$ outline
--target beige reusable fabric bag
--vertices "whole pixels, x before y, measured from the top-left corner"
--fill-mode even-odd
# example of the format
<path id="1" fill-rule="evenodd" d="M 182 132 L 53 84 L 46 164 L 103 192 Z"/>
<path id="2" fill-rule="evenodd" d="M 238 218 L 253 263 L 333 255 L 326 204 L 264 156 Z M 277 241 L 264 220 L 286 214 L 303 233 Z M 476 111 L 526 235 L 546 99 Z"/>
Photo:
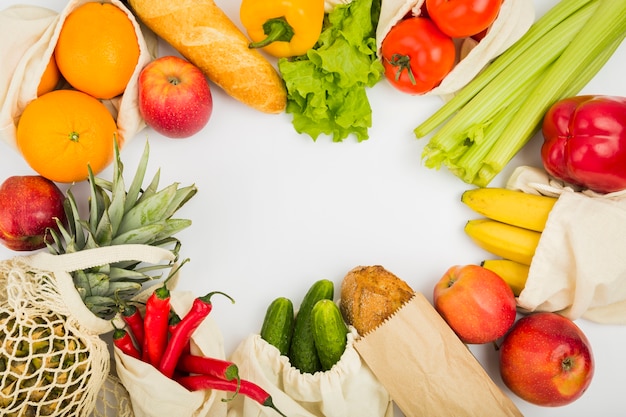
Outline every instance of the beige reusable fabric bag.
<path id="1" fill-rule="evenodd" d="M 291 366 L 288 357 L 280 355 L 279 350 L 265 341 L 257 334 L 249 335 L 236 349 L 230 359 L 238 365 L 241 377 L 253 381 L 269 392 L 276 407 L 288 417 L 361 417 L 366 416 L 393 417 L 393 406 L 389 394 L 373 374 L 354 348 L 354 342 L 357 335 L 355 328 L 351 328 L 348 337 L 347 347 L 339 362 L 328 371 L 313 374 L 303 373 Z M 277 413 L 269 407 L 264 407 L 244 396 L 239 396 L 229 403 L 228 417 L 277 417 Z"/>
<path id="2" fill-rule="evenodd" d="M 468 83 L 488 64 L 512 45 L 524 35 L 533 23 L 535 18 L 535 10 L 532 0 L 504 0 L 498 16 L 482 40 L 477 42 L 470 38 L 458 42 L 459 54 L 459 61 L 453 69 L 443 80 L 439 85 L 424 95 L 437 95 L 447 97 L 462 88 Z M 415 16 L 420 15 L 424 0 L 382 0 L 380 17 L 376 33 L 376 39 L 379 56 L 382 42 L 393 26 L 410 13 Z"/>
<path id="3" fill-rule="evenodd" d="M 66 17 L 71 11 L 90 0 L 70 0 L 60 13 L 43 7 L 27 5 L 14 5 L 0 11 L 0 27 L 2 31 L 0 40 L 0 139 L 16 149 L 16 127 L 20 116 L 27 104 L 37 97 L 36 92 L 43 73 L 53 53 L 61 28 Z M 156 36 L 138 24 L 135 18 L 120 0 L 98 0 L 115 4 L 127 13 L 134 25 L 140 48 L 140 58 L 124 94 L 103 102 L 116 119 L 119 134 L 123 140 L 130 140 L 146 126 L 138 110 L 138 93 L 137 82 L 140 70 L 156 56 Z"/>
<path id="4" fill-rule="evenodd" d="M 626 324 L 626 191 L 603 195 L 586 190 L 575 189 L 551 177 L 541 168 L 523 166 L 516 169 L 507 183 L 508 188 L 536 194 L 559 197 L 549 216 L 530 266 L 529 274 L 524 290 L 519 294 L 518 305 L 528 311 L 550 311 L 559 312 L 571 319 L 583 318 L 601 323 Z"/>
<path id="5" fill-rule="evenodd" d="M 60 255 L 40 252 L 27 256 L 20 256 L 0 262 L 0 353 L 5 369 L 0 375 L 0 402 L 3 413 L 24 413 L 24 415 L 87 416 L 94 412 L 99 394 L 109 376 L 111 356 L 106 342 L 100 336 L 113 330 L 111 322 L 96 316 L 86 307 L 74 285 L 70 272 L 123 261 L 138 261 L 153 264 L 173 261 L 174 254 L 166 249 L 145 245 L 120 245 L 86 250 Z M 12 389 L 4 391 L 10 385 Z"/>

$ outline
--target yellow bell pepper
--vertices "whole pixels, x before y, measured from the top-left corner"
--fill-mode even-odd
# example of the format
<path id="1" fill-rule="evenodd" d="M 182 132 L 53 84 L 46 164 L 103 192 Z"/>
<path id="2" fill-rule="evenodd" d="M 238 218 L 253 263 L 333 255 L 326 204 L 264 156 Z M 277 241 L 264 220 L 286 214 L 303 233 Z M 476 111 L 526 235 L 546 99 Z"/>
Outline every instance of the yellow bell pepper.
<path id="1" fill-rule="evenodd" d="M 291 57 L 303 55 L 316 44 L 321 34 L 324 16 L 324 0 L 242 0 L 240 8 L 240 19 L 251 40 L 250 48 L 261 48 L 266 52 L 276 57 Z"/>

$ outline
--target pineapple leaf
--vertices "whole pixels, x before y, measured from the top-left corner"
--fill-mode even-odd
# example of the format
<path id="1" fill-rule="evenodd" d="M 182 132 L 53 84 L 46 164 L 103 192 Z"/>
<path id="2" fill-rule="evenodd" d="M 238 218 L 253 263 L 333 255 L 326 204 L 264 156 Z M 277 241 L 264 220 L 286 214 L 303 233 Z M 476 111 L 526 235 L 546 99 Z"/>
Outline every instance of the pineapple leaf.
<path id="1" fill-rule="evenodd" d="M 169 218 L 188 201 L 197 193 L 197 189 L 195 185 L 191 185 L 186 187 L 181 188 L 176 191 L 176 195 L 170 200 L 170 204 L 167 210 L 167 215 L 163 218 Z"/>
<path id="2" fill-rule="evenodd" d="M 94 182 L 95 186 L 96 186 L 103 190 L 110 192 L 113 190 L 113 184 L 112 182 L 98 177 L 94 177 Z"/>
<path id="3" fill-rule="evenodd" d="M 114 234 L 112 224 L 109 217 L 109 211 L 104 211 L 95 231 L 95 235 L 90 235 L 97 244 L 99 246 L 108 246 L 112 240 Z"/>
<path id="4" fill-rule="evenodd" d="M 91 296 L 102 296 L 110 294 L 109 287 L 109 283 L 108 276 L 103 273 L 87 273 L 88 278 L 91 290 Z"/>
<path id="5" fill-rule="evenodd" d="M 151 244 L 156 236 L 164 229 L 164 225 L 161 223 L 154 223 L 148 225 L 132 229 L 115 237 L 112 241 L 110 245 L 131 244 L 141 243 L 146 244 Z"/>
<path id="6" fill-rule="evenodd" d="M 112 296 L 118 296 L 122 294 L 135 293 L 140 290 L 142 287 L 141 283 L 132 281 L 125 281 L 127 282 L 119 281 L 109 281 L 109 291 L 107 295 Z"/>
<path id="7" fill-rule="evenodd" d="M 140 203 L 146 199 L 151 197 L 152 196 L 157 192 L 160 179 L 160 173 L 161 173 L 160 169 L 158 169 L 149 185 L 144 190 L 138 200 L 137 198 L 136 204 Z"/>
<path id="8" fill-rule="evenodd" d="M 129 211 L 137 201 L 139 197 L 145 176 L 146 171 L 149 157 L 149 143 L 147 140 L 140 161 L 132 182 L 128 190 L 126 197 L 126 201 L 124 209 L 125 213 Z"/>
<path id="9" fill-rule="evenodd" d="M 109 278 L 112 282 L 133 280 L 134 282 L 138 282 L 142 283 L 148 281 L 152 279 L 151 277 L 143 273 L 136 270 L 131 270 L 123 268 L 115 267 L 111 267 L 109 274 Z"/>
<path id="10" fill-rule="evenodd" d="M 84 298 L 91 295 L 91 286 L 86 272 L 82 270 L 78 270 L 72 274 L 75 287 L 81 291 L 81 297 L 84 301 Z"/>
<path id="11" fill-rule="evenodd" d="M 107 201 L 106 195 L 104 192 L 100 192 L 100 188 L 96 185 L 93 173 L 90 167 L 88 167 L 90 189 L 89 208 L 89 221 L 88 230 L 97 230 L 99 221 L 106 209 Z"/>
<path id="12" fill-rule="evenodd" d="M 82 249 L 92 249 L 96 248 L 100 246 L 93 235 L 88 230 L 87 234 L 87 238 L 85 243 Z"/>
<path id="13" fill-rule="evenodd" d="M 67 193 L 67 197 L 64 202 L 65 211 L 68 223 L 69 232 L 72 236 L 67 237 L 63 234 L 66 241 L 66 246 L 69 246 L 69 242 L 73 242 L 75 247 L 80 248 L 85 244 L 85 236 L 83 232 L 83 228 L 81 224 L 79 210 L 76 201 L 72 192 L 68 189 Z"/>
<path id="14" fill-rule="evenodd" d="M 192 224 L 191 220 L 185 219 L 168 219 L 164 222 L 165 226 L 161 232 L 155 237 L 155 242 L 169 237 L 183 230 L 188 227 Z"/>
<path id="15" fill-rule="evenodd" d="M 52 242 L 46 240 L 46 246 L 51 254 L 55 255 L 60 255 L 59 249 L 63 247 L 60 235 L 54 229 L 50 228 L 47 232 L 52 240 Z M 59 224 L 58 218 L 56 221 L 59 228 L 63 226 Z"/>
<path id="16" fill-rule="evenodd" d="M 116 300 L 111 297 L 95 296 L 88 296 L 83 299 L 85 304 L 92 312 L 100 317 L 112 317 L 116 313 L 118 304 Z"/>
<path id="17" fill-rule="evenodd" d="M 108 215 L 110 222 L 111 230 L 113 235 L 117 234 L 117 232 L 124 216 L 125 212 L 126 191 L 124 182 L 121 174 L 116 176 L 116 179 L 113 184 L 113 188 L 111 192 L 111 202 L 108 208 Z"/>
<path id="18" fill-rule="evenodd" d="M 137 204 L 127 212 L 119 228 L 118 233 L 123 234 L 137 228 L 155 223 L 167 218 L 169 205 L 172 200 L 176 195 L 177 183 L 174 183 L 169 186 L 159 191 L 148 198 L 142 201 Z"/>

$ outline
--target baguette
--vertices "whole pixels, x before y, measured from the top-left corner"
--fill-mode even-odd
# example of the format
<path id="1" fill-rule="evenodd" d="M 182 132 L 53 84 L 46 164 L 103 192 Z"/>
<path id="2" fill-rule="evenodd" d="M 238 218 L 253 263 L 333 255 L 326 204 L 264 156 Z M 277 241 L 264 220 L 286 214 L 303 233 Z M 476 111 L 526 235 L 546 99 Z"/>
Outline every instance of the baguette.
<path id="1" fill-rule="evenodd" d="M 266 113 L 280 113 L 285 109 L 287 98 L 285 86 L 279 74 L 270 62 L 258 50 L 247 47 L 250 41 L 220 8 L 211 0 L 180 0 L 174 1 L 152 0 L 130 0 L 129 4 L 138 18 L 149 28 L 187 59 L 201 69 L 210 80 L 221 88 L 230 96 L 251 107 Z"/>

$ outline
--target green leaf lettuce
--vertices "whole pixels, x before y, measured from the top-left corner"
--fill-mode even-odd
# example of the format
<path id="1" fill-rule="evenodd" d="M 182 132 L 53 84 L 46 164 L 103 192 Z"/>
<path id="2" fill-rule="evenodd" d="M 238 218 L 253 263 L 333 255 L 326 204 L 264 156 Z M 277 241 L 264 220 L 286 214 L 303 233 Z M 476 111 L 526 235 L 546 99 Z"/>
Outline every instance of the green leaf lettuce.
<path id="1" fill-rule="evenodd" d="M 340 142 L 353 133 L 359 142 L 368 139 L 368 129 L 372 123 L 372 112 L 365 88 L 374 86 L 381 78 L 383 73 L 383 67 L 376 54 L 375 31 L 377 9 L 371 0 L 354 0 L 350 3 L 336 6 L 325 18 L 324 27 L 317 44 L 303 56 L 290 59 L 283 58 L 278 61 L 278 67 L 285 82 L 288 94 L 287 113 L 293 114 L 293 124 L 296 132 L 308 134 L 315 141 L 320 134 L 332 135 L 333 141 Z"/>

